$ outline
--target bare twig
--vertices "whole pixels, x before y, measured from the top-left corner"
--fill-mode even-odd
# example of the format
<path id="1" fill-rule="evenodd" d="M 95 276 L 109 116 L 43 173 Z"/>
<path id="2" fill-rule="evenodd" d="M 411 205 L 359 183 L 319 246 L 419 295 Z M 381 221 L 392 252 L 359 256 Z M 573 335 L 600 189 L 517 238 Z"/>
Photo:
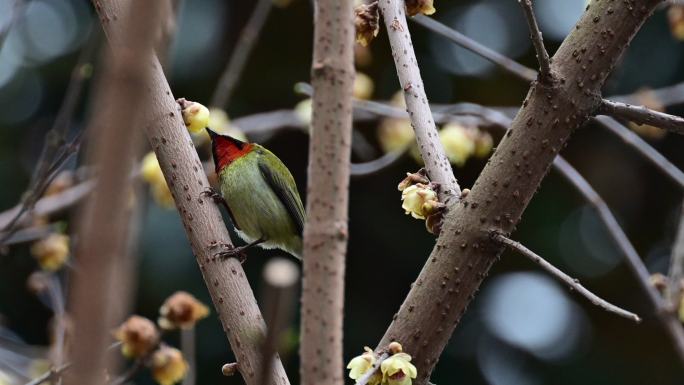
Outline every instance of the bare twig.
<path id="1" fill-rule="evenodd" d="M 684 172 L 683 172 L 635 133 L 611 117 L 598 115 L 593 119 L 614 134 L 621 138 L 624 142 L 632 147 L 653 164 L 680 187 L 679 188 L 684 189 Z"/>
<path id="2" fill-rule="evenodd" d="M 62 373 L 71 367 L 71 363 L 67 363 L 58 367 L 50 369 L 38 377 L 37 377 L 31 381 L 26 383 L 25 385 L 39 385 L 43 383 L 47 382 L 59 377 Z"/>
<path id="3" fill-rule="evenodd" d="M 667 301 L 672 308 L 675 309 L 679 306 L 679 300 L 682 294 L 682 279 L 684 279 L 684 204 L 682 205 L 677 235 L 671 251 L 670 264 L 668 275 L 668 284 L 665 295 Z"/>
<path id="4" fill-rule="evenodd" d="M 260 375 L 260 385 L 269 385 L 271 373 L 269 369 L 278 350 L 283 333 L 288 325 L 292 321 L 293 311 L 295 307 L 297 287 L 300 275 L 298 266 L 292 260 L 283 258 L 276 258 L 269 261 L 264 269 L 263 275 L 265 286 L 263 297 L 264 313 L 268 328 L 267 334 L 262 347 L 262 361 L 268 365 L 263 365 Z"/>
<path id="5" fill-rule="evenodd" d="M 92 33 L 88 43 L 81 53 L 77 62 L 71 73 L 70 81 L 58 114 L 50 130 L 47 134 L 39 160 L 35 169 L 28 189 L 25 193 L 19 209 L 14 216 L 3 228 L 3 234 L 0 240 L 0 247 L 17 231 L 16 225 L 21 221 L 24 214 L 31 211 L 40 197 L 48 187 L 57 174 L 60 168 L 79 148 L 83 132 L 79 131 L 69 143 L 66 142 L 68 132 L 86 80 L 88 76 L 83 69 L 92 59 L 100 40 L 98 33 Z"/>
<path id="6" fill-rule="evenodd" d="M 268 16 L 273 5 L 273 0 L 258 0 L 253 12 L 242 31 L 227 65 L 219 80 L 218 84 L 211 99 L 210 106 L 221 108 L 226 108 L 236 85 L 242 73 L 244 67 L 253 49 L 259 34 Z"/>
<path id="7" fill-rule="evenodd" d="M 182 385 L 194 385 L 196 381 L 197 366 L 196 361 L 196 330 L 194 325 L 187 329 L 181 329 L 180 334 L 180 342 L 182 354 L 188 365 L 188 370 L 182 382 Z"/>
<path id="8" fill-rule="evenodd" d="M 239 369 L 247 385 L 258 385 L 258 371 L 262 367 L 260 343 L 265 335 L 265 324 L 240 262 L 235 259 L 222 260 L 215 257 L 221 245 L 232 245 L 218 207 L 201 195 L 210 186 L 188 132 L 178 111 L 178 106 L 156 58 L 151 56 L 147 59 L 137 58 L 153 69 L 149 92 L 151 103 L 146 105 L 145 130 L 147 137 L 159 160 L 160 165 L 173 196 L 192 248 L 217 313 L 239 363 Z M 118 1 L 98 2 L 97 11 L 110 43 L 119 46 L 125 44 L 125 27 L 120 20 L 122 2 L 130 5 L 129 1 Z M 272 368 L 272 385 L 288 385 L 289 381 L 280 360 L 276 358 Z"/>
<path id="9" fill-rule="evenodd" d="M 353 1 L 316 0 L 314 10 L 314 42 L 311 78 L 314 91 L 309 154 L 307 197 L 307 218 L 303 233 L 303 278 L 301 302 L 301 340 L 300 351 L 301 363 L 300 372 L 303 385 L 315 385 L 321 382 L 320 374 L 325 372 L 326 384 L 340 385 L 344 383 L 342 351 L 345 259 L 347 249 L 349 186 L 352 131 L 352 89 L 355 76 L 353 57 L 354 40 Z"/>
<path id="10" fill-rule="evenodd" d="M 71 359 L 75 368 L 64 377 L 67 384 L 102 384 L 104 370 L 113 371 L 112 363 L 104 353 L 109 340 L 109 332 L 116 323 L 123 303 L 128 300 L 115 287 L 121 283 L 118 274 L 122 272 L 121 263 L 127 257 L 130 218 L 129 197 L 131 183 L 129 175 L 142 139 L 141 129 L 142 106 L 148 104 L 147 93 L 141 91 L 150 87 L 150 65 L 142 58 L 151 57 L 153 50 L 152 34 L 157 31 L 156 2 L 132 2 L 132 7 L 122 8 L 115 19 L 121 19 L 126 31 L 121 40 L 124 44 L 112 45 L 105 60 L 107 64 L 99 87 L 94 115 L 89 123 L 95 133 L 89 155 L 90 161 L 100 173 L 79 222 L 78 233 L 79 241 L 75 253 L 80 268 L 74 276 L 70 299 L 70 309 L 74 319 L 75 340 L 88 342 L 74 344 Z M 98 1 L 95 8 L 99 11 L 105 6 Z"/>
<path id="11" fill-rule="evenodd" d="M 521 6 L 523 10 L 528 26 L 530 32 L 530 36 L 535 50 L 537 59 L 540 67 L 540 82 L 547 82 L 551 81 L 551 68 L 549 55 L 544 46 L 542 35 L 536 20 L 531 0 L 518 0 L 518 2 Z"/>
<path id="12" fill-rule="evenodd" d="M 572 278 L 537 254 L 533 252 L 520 243 L 509 238 L 501 234 L 493 233 L 492 236 L 495 240 L 513 249 L 522 255 L 528 258 L 539 265 L 543 269 L 567 285 L 572 290 L 576 291 L 587 299 L 593 304 L 607 311 L 628 319 L 632 320 L 638 323 L 642 320 L 635 314 L 612 304 L 599 297 L 581 285 L 577 279 Z"/>
<path id="13" fill-rule="evenodd" d="M 612 116 L 616 118 L 623 118 L 638 124 L 647 124 L 680 134 L 684 134 L 684 118 L 677 116 L 652 110 L 646 107 L 638 105 L 633 105 L 625 103 L 612 101 L 604 99 L 601 106 L 601 113 Z"/>
<path id="14" fill-rule="evenodd" d="M 413 127 L 420 152 L 430 179 L 440 186 L 439 193 L 440 201 L 446 204 L 456 200 L 460 195 L 460 188 L 453 173 L 450 163 L 441 144 L 425 91 L 406 20 L 404 1 L 396 0 L 380 1 L 380 8 L 388 35 L 399 80 Z"/>
<path id="15" fill-rule="evenodd" d="M 537 76 L 537 72 L 520 64 L 513 60 L 471 39 L 459 32 L 441 23 L 433 18 L 422 15 L 417 15 L 409 19 L 465 48 L 498 65 L 502 68 L 515 76 L 528 81 L 533 81 Z"/>
<path id="16" fill-rule="evenodd" d="M 355 385 L 367 385 L 369 381 L 378 370 L 380 370 L 381 364 L 390 356 L 388 352 L 383 352 L 376 360 L 370 368 L 365 372 L 363 376 L 356 381 Z"/>

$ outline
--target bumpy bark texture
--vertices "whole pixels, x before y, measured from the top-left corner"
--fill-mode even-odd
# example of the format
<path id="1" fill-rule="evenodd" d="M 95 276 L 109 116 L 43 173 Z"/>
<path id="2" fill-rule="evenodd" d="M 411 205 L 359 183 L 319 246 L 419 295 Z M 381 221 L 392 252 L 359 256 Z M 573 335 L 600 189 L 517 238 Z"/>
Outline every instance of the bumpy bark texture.
<path id="1" fill-rule="evenodd" d="M 150 86 L 145 90 L 149 103 L 144 106 L 146 114 L 141 124 L 145 126 L 145 132 L 159 160 L 162 170 L 175 200 L 178 211 L 217 312 L 237 359 L 239 369 L 247 385 L 258 385 L 259 370 L 261 366 L 261 345 L 265 336 L 265 323 L 240 263 L 234 259 L 222 260 L 214 257 L 222 244 L 231 244 L 230 239 L 219 210 L 212 200 L 201 195 L 210 187 L 194 146 L 181 117 L 179 109 L 171 92 L 158 60 L 151 58 L 136 58 L 151 66 Z M 122 38 L 125 32 L 119 20 L 123 10 L 128 8 L 132 0 L 110 1 L 92 1 L 111 45 L 120 45 L 125 42 Z M 289 385 L 281 360 L 276 357 L 273 364 L 270 384 Z"/>
<path id="2" fill-rule="evenodd" d="M 352 0 L 316 0 L 315 8 L 314 54 L 312 66 L 313 104 L 312 128 L 309 155 L 307 206 L 307 222 L 304 230 L 303 281 L 301 335 L 301 376 L 303 385 L 343 384 L 342 337 L 345 257 L 347 245 L 348 196 L 352 117 L 352 90 L 354 78 L 353 55 L 354 33 Z"/>
<path id="3" fill-rule="evenodd" d="M 450 207 L 441 233 L 427 262 L 379 345 L 384 347 L 392 340 L 401 341 L 406 352 L 414 356 L 418 372 L 417 384 L 425 384 L 452 332 L 491 266 L 503 250 L 489 238 L 492 230 L 507 234 L 513 231 L 523 212 L 559 151 L 565 144 L 571 133 L 589 118 L 600 105 L 600 90 L 606 78 L 634 35 L 660 1 L 593 1 L 574 29 L 555 54 L 552 65 L 553 83 L 546 85 L 534 82 L 508 133 L 497 148 L 467 197 Z M 382 13 L 395 12 L 400 0 L 380 0 Z M 407 33 L 403 28 L 388 29 L 388 35 Z"/>

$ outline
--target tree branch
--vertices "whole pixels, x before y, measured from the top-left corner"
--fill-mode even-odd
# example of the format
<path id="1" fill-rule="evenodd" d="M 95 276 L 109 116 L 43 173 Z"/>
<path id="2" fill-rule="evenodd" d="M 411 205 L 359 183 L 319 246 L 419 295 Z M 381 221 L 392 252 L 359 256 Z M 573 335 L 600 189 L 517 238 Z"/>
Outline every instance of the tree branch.
<path id="1" fill-rule="evenodd" d="M 671 162 L 646 142 L 634 132 L 617 121 L 613 117 L 599 115 L 593 119 L 609 131 L 621 138 L 625 143 L 634 148 L 637 152 L 648 160 L 673 181 L 677 184 L 680 189 L 684 189 L 684 173 Z"/>
<path id="2" fill-rule="evenodd" d="M 400 85 L 403 91 L 408 113 L 413 127 L 420 152 L 428 174 L 432 182 L 439 184 L 439 200 L 446 205 L 460 197 L 460 188 L 453 173 L 450 162 L 446 156 L 438 135 L 423 84 L 406 20 L 404 0 L 380 0 L 379 6 L 388 35 Z"/>
<path id="3" fill-rule="evenodd" d="M 352 123 L 352 90 L 355 74 L 353 59 L 354 36 L 353 1 L 316 0 L 314 15 L 314 42 L 312 67 L 313 107 L 308 169 L 307 220 L 304 230 L 302 304 L 301 311 L 301 363 L 300 372 L 303 385 L 315 385 L 320 383 L 322 375 L 326 377 L 325 384 L 344 384 L 342 339 L 343 333 L 344 278 L 348 231 L 348 210 Z"/>
<path id="4" fill-rule="evenodd" d="M 551 69 L 559 81 L 548 85 L 540 82 L 533 84 L 521 109 L 516 116 L 509 130 L 472 188 L 470 194 L 447 212 L 442 231 L 428 260 L 393 321 L 378 345 L 383 346 L 392 341 L 399 341 L 414 358 L 418 371 L 417 384 L 425 384 L 452 332 L 480 284 L 502 250 L 501 245 L 492 241 L 488 235 L 493 229 L 505 235 L 511 232 L 559 151 L 565 144 L 570 134 L 592 116 L 600 103 L 599 93 L 606 78 L 640 26 L 649 17 L 659 0 L 641 1 L 637 7 L 611 3 L 593 3 L 555 54 Z M 609 28 L 612 32 L 610 44 L 597 44 L 595 38 Z M 402 64 L 402 51 L 394 50 L 395 59 Z M 396 2 L 385 0 L 380 5 L 390 8 Z"/>
<path id="5" fill-rule="evenodd" d="M 539 265 L 543 269 L 567 285 L 572 290 L 576 291 L 587 299 L 593 304 L 607 311 L 628 319 L 632 320 L 638 323 L 642 320 L 635 314 L 612 304 L 599 297 L 588 290 L 576 279 L 572 278 L 537 254 L 533 252 L 521 244 L 501 234 L 493 233 L 493 239 L 511 248 Z"/>
<path id="6" fill-rule="evenodd" d="M 668 275 L 668 284 L 666 292 L 666 300 L 673 309 L 678 307 L 680 299 L 682 295 L 682 281 L 684 278 L 684 204 L 682 205 L 677 235 L 671 251 L 670 264 Z"/>
<path id="7" fill-rule="evenodd" d="M 540 68 L 540 81 L 548 83 L 551 82 L 551 70 L 549 54 L 545 49 L 541 31 L 540 30 L 533 9 L 531 0 L 518 0 L 518 2 L 521 6 L 527 22 L 530 33 L 530 37 L 532 41 Z"/>
<path id="8" fill-rule="evenodd" d="M 601 113 L 618 118 L 623 118 L 638 124 L 647 124 L 680 134 L 684 134 L 684 118 L 652 110 L 642 106 L 628 104 L 604 99 L 601 106 Z"/>
<path id="9" fill-rule="evenodd" d="M 211 99 L 210 106 L 224 109 L 227 107 L 231 96 L 239 80 L 245 65 L 253 49 L 259 34 L 273 6 L 273 0 L 258 0 L 254 9 L 247 23 L 243 29 L 233 50 L 229 61 L 220 78 L 217 86 Z"/>
<path id="10" fill-rule="evenodd" d="M 139 61 L 147 63 L 152 71 L 149 92 L 151 103 L 146 105 L 145 132 L 158 158 L 166 180 L 172 193 L 192 248 L 218 315 L 239 363 L 239 369 L 247 385 L 258 385 L 258 370 L 262 367 L 260 343 L 265 335 L 265 325 L 242 267 L 236 259 L 223 260 L 215 258 L 219 245 L 231 243 L 219 209 L 213 202 L 202 197 L 202 192 L 209 187 L 207 178 L 180 114 L 177 105 L 157 59 L 152 57 L 147 59 L 139 57 Z M 120 46 L 124 43 L 125 26 L 120 23 L 119 15 L 125 4 L 132 4 L 131 0 L 112 1 L 104 2 L 95 0 L 95 7 L 111 44 Z M 272 385 L 289 385 L 281 360 L 276 359 L 272 367 Z"/>

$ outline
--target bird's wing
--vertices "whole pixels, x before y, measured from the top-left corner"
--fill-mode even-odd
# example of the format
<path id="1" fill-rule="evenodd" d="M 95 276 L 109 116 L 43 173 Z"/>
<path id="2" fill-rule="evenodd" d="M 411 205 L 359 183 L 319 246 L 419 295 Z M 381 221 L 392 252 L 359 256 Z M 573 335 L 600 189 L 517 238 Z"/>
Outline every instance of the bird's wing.
<path id="1" fill-rule="evenodd" d="M 258 163 L 259 169 L 264 179 L 274 192 L 286 209 L 293 221 L 300 236 L 303 232 L 304 220 L 305 216 L 304 209 L 295 184 L 294 179 L 289 171 L 286 167 L 274 154 L 268 152 L 259 157 Z M 269 157 L 271 161 L 271 168 L 266 162 L 265 157 Z M 286 188 L 289 184 L 293 188 Z"/>

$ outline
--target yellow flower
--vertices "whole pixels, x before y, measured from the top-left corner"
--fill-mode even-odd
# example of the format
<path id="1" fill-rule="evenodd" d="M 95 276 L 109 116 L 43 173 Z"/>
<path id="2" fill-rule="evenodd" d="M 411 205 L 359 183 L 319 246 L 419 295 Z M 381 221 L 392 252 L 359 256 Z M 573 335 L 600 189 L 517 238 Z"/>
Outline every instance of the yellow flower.
<path id="1" fill-rule="evenodd" d="M 295 106 L 294 111 L 299 120 L 307 126 L 311 124 L 312 118 L 312 99 L 308 98 L 301 101 Z"/>
<path id="2" fill-rule="evenodd" d="M 402 207 L 406 213 L 417 219 L 425 219 L 425 217 L 433 213 L 438 204 L 437 199 L 437 193 L 427 185 L 418 183 L 405 188 L 402 192 Z"/>
<path id="3" fill-rule="evenodd" d="M 69 238 L 67 235 L 52 233 L 45 238 L 34 243 L 31 247 L 31 253 L 37 260 L 42 269 L 48 271 L 55 271 L 61 268 L 67 260 L 70 252 L 69 243 Z"/>
<path id="4" fill-rule="evenodd" d="M 184 359 L 181 352 L 177 349 L 164 345 L 155 351 L 152 357 L 151 364 L 152 375 L 155 381 L 162 385 L 171 385 L 182 380 L 186 375 L 188 368 L 188 364 Z"/>
<path id="5" fill-rule="evenodd" d="M 372 95 L 374 88 L 374 83 L 372 79 L 367 75 L 361 72 L 357 72 L 353 86 L 353 96 L 358 99 L 370 99 Z"/>
<path id="6" fill-rule="evenodd" d="M 678 4 L 673 4 L 669 6 L 667 14 L 668 19 L 670 26 L 671 32 L 674 37 L 679 40 L 684 40 L 684 5 Z"/>
<path id="7" fill-rule="evenodd" d="M 364 347 L 365 352 L 361 355 L 355 357 L 347 364 L 347 369 L 350 369 L 349 376 L 351 379 L 356 380 L 360 379 L 373 365 L 376 361 L 375 355 L 372 349 Z M 368 382 L 369 385 L 379 385 L 381 381 L 381 375 L 378 370 L 371 378 Z"/>
<path id="8" fill-rule="evenodd" d="M 122 354 L 128 358 L 139 358 L 147 355 L 150 351 L 156 347 L 159 341 L 159 333 L 153 322 L 146 318 L 134 315 L 129 318 L 114 331 L 114 337 L 122 343 Z"/>
<path id="9" fill-rule="evenodd" d="M 684 323 L 684 295 L 682 295 L 681 298 L 678 309 L 678 315 L 680 322 Z"/>
<path id="10" fill-rule="evenodd" d="M 154 200 L 160 207 L 171 208 L 174 206 L 174 199 L 165 180 L 157 158 L 154 152 L 150 152 L 142 159 L 141 170 L 141 178 L 149 184 L 151 193 Z"/>
<path id="11" fill-rule="evenodd" d="M 472 131 L 460 125 L 453 123 L 445 125 L 439 133 L 440 140 L 444 148 L 446 154 L 450 162 L 457 166 L 463 166 L 469 157 L 475 153 L 475 136 Z"/>
<path id="12" fill-rule="evenodd" d="M 182 115 L 185 125 L 191 133 L 197 133 L 205 129 L 209 124 L 210 113 L 208 108 L 201 104 L 196 102 L 188 101 L 184 99 L 179 99 L 178 102 L 180 104 L 182 111 Z"/>
<path id="13" fill-rule="evenodd" d="M 475 139 L 475 148 L 474 153 L 475 157 L 480 158 L 484 158 L 488 156 L 491 152 L 493 147 L 493 139 L 491 135 L 487 132 L 479 131 Z"/>
<path id="14" fill-rule="evenodd" d="M 168 330 L 181 328 L 185 329 L 193 327 L 198 320 L 208 317 L 209 312 L 209 308 L 200 302 L 192 295 L 183 291 L 178 291 L 168 298 L 160 308 L 160 317 L 157 322 L 161 328 Z"/>
<path id="15" fill-rule="evenodd" d="M 401 150 L 415 141 L 415 134 L 410 122 L 408 119 L 388 118 L 382 121 L 378 129 L 378 137 L 379 143 L 384 152 L 388 152 Z"/>
<path id="16" fill-rule="evenodd" d="M 381 363 L 381 370 L 383 378 L 383 384 L 392 385 L 412 385 L 412 379 L 415 379 L 417 375 L 417 370 L 415 366 L 410 363 L 411 359 L 411 356 L 405 353 L 396 353 Z"/>
<path id="17" fill-rule="evenodd" d="M 433 0 L 405 0 L 407 14 L 410 16 L 414 16 L 419 13 L 426 15 L 430 15 L 434 14 L 436 10 L 433 5 Z"/>

